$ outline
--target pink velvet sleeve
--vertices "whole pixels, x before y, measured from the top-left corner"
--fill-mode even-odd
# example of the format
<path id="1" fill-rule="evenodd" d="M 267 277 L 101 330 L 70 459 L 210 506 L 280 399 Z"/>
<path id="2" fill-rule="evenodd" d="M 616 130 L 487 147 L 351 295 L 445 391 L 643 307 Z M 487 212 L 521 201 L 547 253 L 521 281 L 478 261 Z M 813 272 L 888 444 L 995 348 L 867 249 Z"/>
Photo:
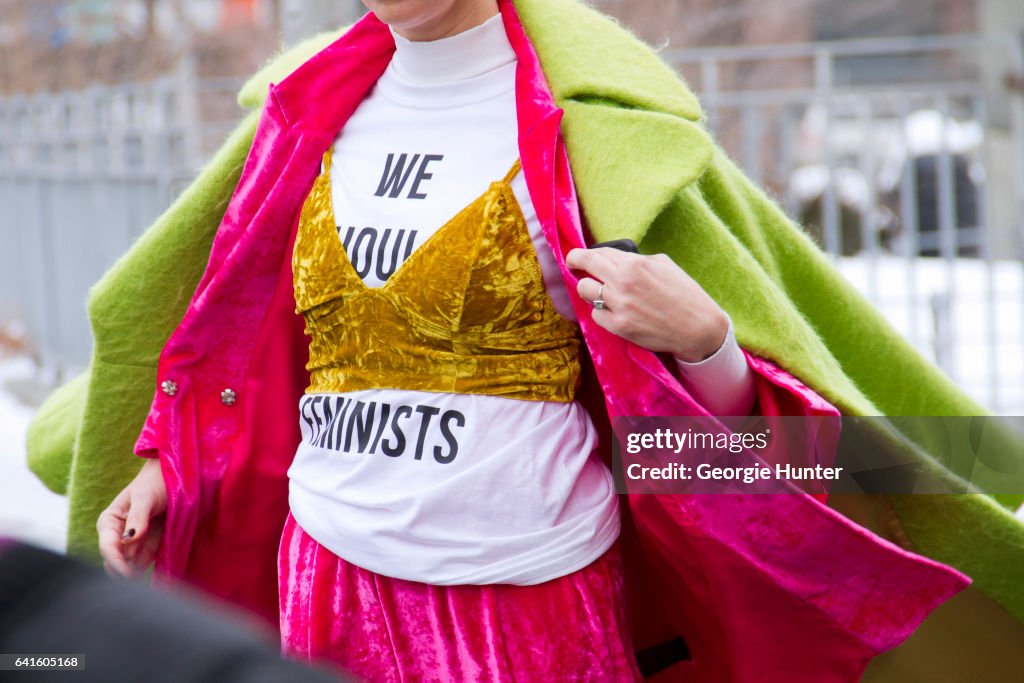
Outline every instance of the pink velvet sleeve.
<path id="1" fill-rule="evenodd" d="M 833 463 L 841 427 L 839 410 L 792 375 L 771 362 L 744 350 L 748 365 L 753 373 L 756 397 L 753 414 L 767 416 L 801 416 L 809 418 L 798 438 L 802 443 L 792 443 L 793 437 L 779 439 L 774 446 L 774 452 L 779 453 L 791 464 L 812 466 L 818 464 L 829 466 Z M 829 497 L 822 485 L 820 489 L 808 492 L 823 504 Z M 773 461 L 780 458 L 769 451 L 767 457 Z M 776 433 L 785 433 L 784 429 Z"/>
<path id="2" fill-rule="evenodd" d="M 676 357 L 675 364 L 683 384 L 687 391 L 713 415 L 735 416 L 750 415 L 756 401 L 756 391 L 753 372 L 745 354 L 736 340 L 731 318 L 725 338 L 717 352 L 698 362 L 688 362 Z"/>

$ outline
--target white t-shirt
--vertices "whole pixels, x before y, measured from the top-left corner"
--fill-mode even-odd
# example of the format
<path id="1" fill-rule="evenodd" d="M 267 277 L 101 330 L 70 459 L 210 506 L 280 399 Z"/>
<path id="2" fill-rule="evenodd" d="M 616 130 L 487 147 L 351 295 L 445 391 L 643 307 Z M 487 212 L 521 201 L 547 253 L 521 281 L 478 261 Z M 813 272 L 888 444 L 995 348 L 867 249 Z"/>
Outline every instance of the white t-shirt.
<path id="1" fill-rule="evenodd" d="M 377 573 L 439 585 L 503 583 L 529 585 L 566 575 L 596 560 L 619 536 L 619 514 L 610 472 L 596 456 L 597 436 L 589 416 L 579 404 L 378 388 L 337 394 L 306 394 L 299 405 L 302 441 L 290 471 L 290 507 L 300 527 L 341 558 Z M 345 126 L 334 145 L 331 192 L 339 234 L 354 269 L 369 287 L 379 287 L 440 227 L 508 171 L 518 157 L 514 82 L 516 62 L 499 14 L 486 22 L 457 36 L 431 42 L 410 42 L 395 34 L 396 51 L 391 64 Z M 574 319 L 565 284 L 542 233 L 521 171 L 511 182 L 537 254 L 549 296 L 560 315 Z M 743 376 L 746 364 L 734 340 L 702 364 L 681 364 L 681 373 L 709 377 L 718 368 Z"/>
<path id="2" fill-rule="evenodd" d="M 619 514 L 610 472 L 596 456 L 597 436 L 588 414 L 579 404 L 379 388 L 338 394 L 306 394 L 299 405 L 303 439 L 289 472 L 291 513 L 308 534 L 340 557 L 377 573 L 436 584 L 538 583 L 571 573 L 597 559 L 619 536 Z M 368 286 L 380 287 L 440 226 L 508 172 L 518 157 L 514 80 L 516 60 L 498 15 L 484 24 L 454 37 L 430 43 L 413 43 L 396 36 L 397 49 L 392 63 L 346 124 L 335 144 L 331 174 L 333 203 L 339 234 L 353 267 Z M 510 182 L 524 215 L 556 310 L 567 318 L 572 312 L 563 280 L 543 236 L 521 172 Z"/>

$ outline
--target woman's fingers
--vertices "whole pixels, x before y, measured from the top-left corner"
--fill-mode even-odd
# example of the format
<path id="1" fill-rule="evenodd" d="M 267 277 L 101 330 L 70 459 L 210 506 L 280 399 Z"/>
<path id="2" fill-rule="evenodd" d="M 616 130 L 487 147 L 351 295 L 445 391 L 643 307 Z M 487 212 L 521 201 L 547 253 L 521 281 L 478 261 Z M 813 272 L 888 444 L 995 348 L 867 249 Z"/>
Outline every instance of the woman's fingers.
<path id="1" fill-rule="evenodd" d="M 104 561 L 104 567 L 110 573 L 118 575 L 127 576 L 132 573 L 132 569 L 127 560 L 122 539 L 130 505 L 130 492 L 126 489 L 121 491 L 108 508 L 102 512 L 97 521 L 97 528 L 100 554 Z"/>
<path id="2" fill-rule="evenodd" d="M 636 256 L 611 248 L 603 247 L 595 249 L 573 249 L 566 256 L 566 265 L 571 269 L 585 272 L 604 283 L 614 276 L 623 257 L 629 257 Z"/>
<path id="3" fill-rule="evenodd" d="M 154 560 L 161 541 L 165 517 L 164 514 L 151 519 L 147 533 L 139 540 L 129 545 L 130 563 L 137 571 L 144 571 Z"/>
<path id="4" fill-rule="evenodd" d="M 99 549 L 108 573 L 121 576 L 132 576 L 149 565 L 155 555 L 162 533 L 164 507 L 158 492 L 138 479 L 122 490 L 97 520 Z M 159 523 L 154 522 L 153 517 L 159 515 Z"/>
<path id="5" fill-rule="evenodd" d="M 162 537 L 165 513 L 167 508 L 167 492 L 159 461 L 154 459 L 145 463 L 133 481 L 121 491 L 97 520 L 97 530 L 99 537 L 99 549 L 108 573 L 124 576 L 131 576 L 146 568 L 153 560 Z"/>
<path id="6" fill-rule="evenodd" d="M 159 544 L 162 528 L 154 528 L 153 518 L 164 510 L 157 508 L 159 499 L 155 492 L 148 487 L 140 486 L 132 486 L 130 499 L 131 503 L 127 514 L 121 542 L 123 556 L 134 573 L 144 570 L 152 560 Z"/>
<path id="7" fill-rule="evenodd" d="M 623 320 L 616 315 L 616 311 L 622 309 L 622 299 L 617 300 L 610 285 L 603 283 L 591 278 L 582 278 L 577 285 L 577 291 L 581 298 L 592 303 L 599 298 L 602 302 L 600 309 L 595 306 L 591 313 L 591 318 L 597 325 L 614 334 L 622 336 L 622 328 Z"/>
<path id="8" fill-rule="evenodd" d="M 574 249 L 566 255 L 566 265 L 585 274 L 577 284 L 577 292 L 581 298 L 592 303 L 598 298 L 604 303 L 591 310 L 592 320 L 606 330 L 652 351 L 667 351 L 686 361 L 702 360 L 719 347 L 728 327 L 728 318 L 720 307 L 686 272 L 664 255 L 639 255 L 609 248 L 590 249 Z"/>
<path id="9" fill-rule="evenodd" d="M 157 498 L 153 492 L 147 488 L 139 487 L 132 487 L 130 508 L 127 514 L 123 538 L 126 543 L 131 543 L 146 536 L 149 526 L 151 517 L 156 513 Z"/>
<path id="10" fill-rule="evenodd" d="M 588 302 L 592 302 L 600 297 L 607 306 L 608 302 L 607 296 L 609 293 L 607 287 L 603 288 L 603 283 L 588 277 L 581 278 L 577 285 L 577 292 L 581 298 Z"/>

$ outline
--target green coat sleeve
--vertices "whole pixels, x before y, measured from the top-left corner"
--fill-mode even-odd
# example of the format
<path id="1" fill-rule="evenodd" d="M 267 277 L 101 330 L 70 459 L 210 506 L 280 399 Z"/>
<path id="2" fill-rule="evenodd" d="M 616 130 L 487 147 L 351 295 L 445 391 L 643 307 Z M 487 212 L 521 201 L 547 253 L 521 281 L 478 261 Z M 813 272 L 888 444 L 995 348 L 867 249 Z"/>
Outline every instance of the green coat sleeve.
<path id="1" fill-rule="evenodd" d="M 850 285 L 808 235 L 785 215 L 781 208 L 748 178 L 720 151 L 699 183 L 702 195 L 717 216 L 721 217 L 804 319 L 813 322 L 813 330 L 837 362 L 839 370 L 855 384 L 857 392 L 869 401 L 876 414 L 937 416 L 950 415 L 984 415 L 988 412 L 968 397 L 934 365 L 921 356 L 904 337 L 891 326 L 871 303 Z M 830 388 L 838 378 L 822 376 L 819 391 L 846 411 L 857 415 L 856 407 L 840 405 L 849 392 L 831 393 Z M 929 391 L 906 391 L 908 378 L 930 387 Z"/>
<path id="2" fill-rule="evenodd" d="M 27 434 L 28 466 L 52 492 L 66 495 L 74 447 L 84 408 L 89 376 L 88 370 L 52 393 L 34 415 Z"/>

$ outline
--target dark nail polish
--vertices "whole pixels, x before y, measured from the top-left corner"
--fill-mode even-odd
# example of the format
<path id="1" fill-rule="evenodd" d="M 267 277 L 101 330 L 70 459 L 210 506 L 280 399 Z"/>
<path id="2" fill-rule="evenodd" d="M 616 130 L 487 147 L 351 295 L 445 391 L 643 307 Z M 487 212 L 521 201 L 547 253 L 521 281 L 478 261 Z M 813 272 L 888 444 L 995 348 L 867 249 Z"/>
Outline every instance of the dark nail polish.
<path id="1" fill-rule="evenodd" d="M 132 529 L 128 529 L 123 535 L 122 538 L 131 538 L 135 536 L 136 531 L 134 528 L 130 528 Z"/>

